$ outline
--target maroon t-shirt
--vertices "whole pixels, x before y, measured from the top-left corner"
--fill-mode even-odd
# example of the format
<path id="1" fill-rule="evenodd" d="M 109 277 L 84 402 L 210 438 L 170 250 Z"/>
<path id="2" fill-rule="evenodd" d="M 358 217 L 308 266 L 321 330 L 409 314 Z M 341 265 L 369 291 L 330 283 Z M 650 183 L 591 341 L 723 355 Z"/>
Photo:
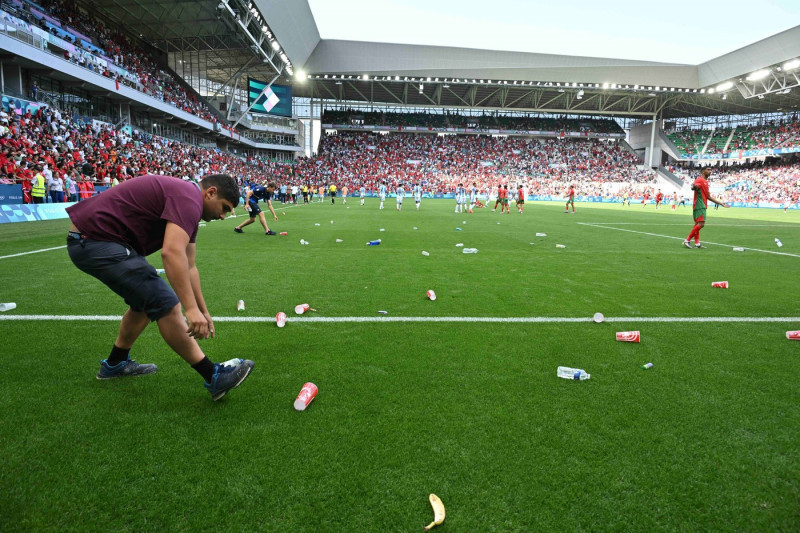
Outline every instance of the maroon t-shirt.
<path id="1" fill-rule="evenodd" d="M 202 193 L 196 184 L 174 177 L 155 175 L 145 175 L 127 181 L 70 207 L 66 210 L 74 225 L 90 239 L 123 244 L 146 256 L 162 248 L 167 221 L 179 226 L 189 235 L 191 244 L 195 242 L 203 210 Z"/>

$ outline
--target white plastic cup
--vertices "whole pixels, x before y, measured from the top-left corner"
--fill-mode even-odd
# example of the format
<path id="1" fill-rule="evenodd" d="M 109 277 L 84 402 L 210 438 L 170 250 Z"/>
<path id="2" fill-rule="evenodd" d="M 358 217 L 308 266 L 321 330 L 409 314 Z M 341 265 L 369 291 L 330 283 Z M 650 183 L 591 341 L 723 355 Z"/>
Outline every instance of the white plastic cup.
<path id="1" fill-rule="evenodd" d="M 9 311 L 14 309 L 17 307 L 16 303 L 12 302 L 7 302 L 9 303 L 0 303 L 0 311 Z"/>
<path id="2" fill-rule="evenodd" d="M 555 247 L 558 248 L 566 248 L 566 246 L 562 244 L 556 244 Z"/>
<path id="3" fill-rule="evenodd" d="M 596 323 L 600 323 L 604 322 L 605 317 L 604 316 L 602 313 L 598 312 L 596 313 L 595 313 L 593 317 L 593 321 Z"/>
<path id="4" fill-rule="evenodd" d="M 303 386 L 294 403 L 294 408 L 298 411 L 304 411 L 317 395 L 318 389 L 316 385 L 310 382 L 306 382 Z"/>
<path id="5" fill-rule="evenodd" d="M 426 293 L 427 298 L 432 301 L 435 301 L 437 297 L 436 296 L 435 292 L 432 290 L 428 290 Z"/>
<path id="6" fill-rule="evenodd" d="M 282 328 L 285 326 L 287 320 L 287 316 L 284 312 L 280 312 L 276 314 L 276 321 L 277 327 Z"/>
<path id="7" fill-rule="evenodd" d="M 245 309 L 245 305 L 244 300 L 239 300 L 237 303 L 237 311 L 244 311 Z"/>
<path id="8" fill-rule="evenodd" d="M 429 256 L 430 254 L 426 251 L 424 250 L 420 253 L 424 256 Z"/>
<path id="9" fill-rule="evenodd" d="M 537 231 L 536 236 L 539 237 L 545 237 L 548 236 L 544 233 L 538 233 Z"/>

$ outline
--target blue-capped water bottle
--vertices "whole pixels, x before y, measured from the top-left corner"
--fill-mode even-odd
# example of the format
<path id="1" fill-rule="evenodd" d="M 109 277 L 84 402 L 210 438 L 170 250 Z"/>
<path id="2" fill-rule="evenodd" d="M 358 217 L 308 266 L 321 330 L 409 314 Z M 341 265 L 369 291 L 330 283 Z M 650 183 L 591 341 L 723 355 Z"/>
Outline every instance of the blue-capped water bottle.
<path id="1" fill-rule="evenodd" d="M 584 370 L 567 367 L 559 366 L 557 370 L 557 376 L 560 378 L 574 380 L 586 380 L 590 379 L 590 374 L 586 373 Z"/>
<path id="2" fill-rule="evenodd" d="M 380 239 L 377 240 L 373 240 L 366 243 L 369 246 L 374 246 L 382 244 Z"/>

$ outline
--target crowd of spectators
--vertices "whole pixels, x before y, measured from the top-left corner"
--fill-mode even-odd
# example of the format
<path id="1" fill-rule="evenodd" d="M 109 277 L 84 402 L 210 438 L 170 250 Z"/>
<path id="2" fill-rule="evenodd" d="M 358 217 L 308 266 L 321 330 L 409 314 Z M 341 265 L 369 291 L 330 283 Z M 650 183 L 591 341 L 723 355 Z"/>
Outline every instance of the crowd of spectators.
<path id="1" fill-rule="evenodd" d="M 228 173 L 237 177 L 241 183 L 267 179 L 286 180 L 293 179 L 294 165 L 251 156 L 238 156 L 215 149 L 203 148 L 139 132 L 127 133 L 115 130 L 111 125 L 94 125 L 72 120 L 70 116 L 48 108 L 42 108 L 35 114 L 27 113 L 21 116 L 0 111 L 0 184 L 22 184 L 25 204 L 31 201 L 31 180 L 40 172 L 48 181 L 48 192 L 54 189 L 66 191 L 65 201 L 85 199 L 95 193 L 95 185 L 112 186 L 122 181 L 146 174 L 163 174 L 196 181 L 209 173 Z M 75 196 L 70 197 L 70 188 Z"/>
<path id="2" fill-rule="evenodd" d="M 331 184 L 356 192 L 362 185 L 373 193 L 383 181 L 391 192 L 399 184 L 421 183 L 426 193 L 453 193 L 458 184 L 476 184 L 483 195 L 492 196 L 500 184 L 525 187 L 527 194 L 562 196 L 570 185 L 575 185 L 579 195 L 637 197 L 658 187 L 653 171 L 640 168 L 636 157 L 617 143 L 583 139 L 502 137 L 463 135 L 344 133 L 323 136 L 318 157 L 289 162 L 235 155 L 215 149 L 203 148 L 139 132 L 118 131 L 109 125 L 85 124 L 55 110 L 44 108 L 34 114 L 16 115 L 0 110 L 0 183 L 22 183 L 26 203 L 31 201 L 31 180 L 40 172 L 47 180 L 48 192 L 64 191 L 63 201 L 75 201 L 92 196 L 97 185 L 110 186 L 142 174 L 163 174 L 196 181 L 209 173 L 230 173 L 242 183 L 272 181 L 282 185 L 326 187 Z M 796 203 L 800 184 L 800 163 L 796 160 L 779 164 L 718 167 L 711 184 L 724 187 L 725 201 Z"/>
<path id="3" fill-rule="evenodd" d="M 77 35 L 67 35 L 65 39 L 74 45 L 76 52 L 64 51 L 64 58 L 72 62 L 160 100 L 177 108 L 213 123 L 219 122 L 217 118 L 204 103 L 199 100 L 195 92 L 188 90 L 173 77 L 158 66 L 149 54 L 125 35 L 105 25 L 100 21 L 87 15 L 77 7 L 75 3 L 68 0 L 44 0 L 38 4 L 44 7 L 48 14 L 68 27 L 73 28 L 92 40 L 92 44 L 102 51 L 115 65 L 125 70 L 125 75 L 103 64 L 98 55 L 87 49 Z M 39 26 L 46 31 L 55 32 L 53 28 L 48 27 L 44 18 L 25 10 L 27 5 L 23 0 L 22 7 L 28 21 Z"/>
<path id="4" fill-rule="evenodd" d="M 639 169 L 637 157 L 618 144 L 594 140 L 477 136 L 352 133 L 323 136 L 318 156 L 312 159 L 301 159 L 296 168 L 297 176 L 308 182 L 335 183 L 353 190 L 364 186 L 373 192 L 384 180 L 391 191 L 398 184 L 422 183 L 427 193 L 452 193 L 459 183 L 476 184 L 486 195 L 502 184 L 526 183 L 533 194 L 558 194 L 566 185 L 575 184 L 581 188 L 583 194 L 603 194 L 608 183 L 651 184 L 655 177 L 653 171 Z"/>
<path id="5" fill-rule="evenodd" d="M 395 130 L 410 126 L 436 129 L 459 128 L 477 131 L 505 130 L 562 132 L 603 133 L 623 134 L 624 132 L 613 119 L 574 119 L 551 117 L 517 116 L 504 114 L 463 115 L 458 113 L 432 113 L 426 112 L 406 113 L 371 111 L 363 111 L 351 109 L 341 110 L 333 110 L 325 109 L 322 116 L 322 124 L 331 124 L 375 126 L 390 127 Z"/>

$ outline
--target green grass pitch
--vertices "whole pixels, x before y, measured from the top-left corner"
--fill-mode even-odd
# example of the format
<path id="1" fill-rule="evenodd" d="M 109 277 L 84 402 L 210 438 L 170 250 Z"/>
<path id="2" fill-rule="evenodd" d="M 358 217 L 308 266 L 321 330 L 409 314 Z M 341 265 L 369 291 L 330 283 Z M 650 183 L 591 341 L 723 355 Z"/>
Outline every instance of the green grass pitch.
<path id="1" fill-rule="evenodd" d="M 624 531 L 797 531 L 800 527 L 800 431 L 798 370 L 800 342 L 786 340 L 785 331 L 800 329 L 800 321 L 683 322 L 645 321 L 665 317 L 800 317 L 800 212 L 738 209 L 710 210 L 701 251 L 680 246 L 691 227 L 691 208 L 654 211 L 653 207 L 577 204 L 577 214 L 563 214 L 563 204 L 528 203 L 522 216 L 477 209 L 474 214 L 453 214 L 454 201 L 425 200 L 419 212 L 410 198 L 397 213 L 393 199 L 379 212 L 376 199 L 307 205 L 275 208 L 281 219 L 269 227 L 288 236 L 266 237 L 257 223 L 238 236 L 231 229 L 243 218 L 209 223 L 198 232 L 198 262 L 206 300 L 214 317 L 269 318 L 284 310 L 290 322 L 281 330 L 272 322 L 216 322 L 217 338 L 200 343 L 215 362 L 242 356 L 257 362 L 251 378 L 221 401 L 212 403 L 198 375 L 172 353 L 151 324 L 131 352 L 138 361 L 159 364 L 157 375 L 107 383 L 94 379 L 100 359 L 107 357 L 119 323 L 105 320 L 0 320 L 0 531 L 418 531 L 433 518 L 427 495 L 440 495 L 448 511 L 441 532 Z M 125 304 L 97 281 L 76 270 L 63 249 L 1 259 L 0 301 L 19 305 L 3 315 L 121 315 Z M 0 257 L 64 245 L 68 221 L 0 225 Z M 582 322 L 380 322 L 384 317 L 584 317 Z M 292 308 L 301 302 L 319 310 L 311 317 L 370 317 L 370 322 L 313 322 L 297 320 Z M 291 406 L 305 381 L 317 383 L 320 393 L 304 413 Z M 558 365 L 580 367 L 592 375 L 588 382 L 557 379 Z M 615 342 L 615 331 L 641 330 L 640 344 Z M 609 320 L 597 325 L 589 317 L 602 311 Z M 730 282 L 729 290 L 711 288 L 712 280 Z M 463 254 L 457 243 L 480 250 L 476 255 Z M 427 289 L 436 290 L 437 301 L 426 300 Z M 245 312 L 235 311 L 239 298 L 246 302 Z"/>

